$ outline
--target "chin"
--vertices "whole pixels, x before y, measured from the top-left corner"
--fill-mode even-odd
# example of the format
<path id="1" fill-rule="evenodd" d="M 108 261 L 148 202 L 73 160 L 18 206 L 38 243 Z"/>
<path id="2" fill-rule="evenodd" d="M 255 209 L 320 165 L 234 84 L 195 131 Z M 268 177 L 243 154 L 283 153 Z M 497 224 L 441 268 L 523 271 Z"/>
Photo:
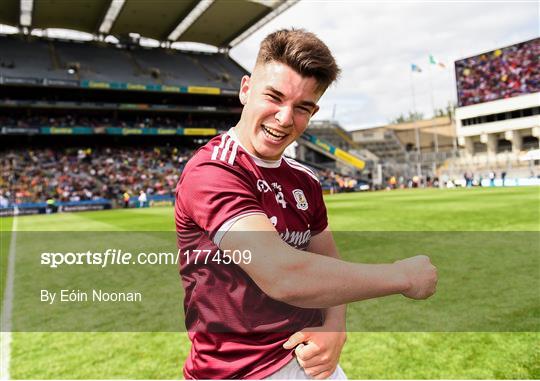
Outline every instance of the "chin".
<path id="1" fill-rule="evenodd" d="M 268 147 L 264 144 L 260 144 L 257 148 L 256 150 L 258 154 L 259 157 L 265 160 L 278 160 L 281 156 L 284 151 L 284 149 L 279 149 Z"/>
<path id="2" fill-rule="evenodd" d="M 264 159 L 271 160 L 276 160 L 280 158 L 283 153 L 285 149 L 291 142 L 289 138 L 286 138 L 279 142 L 273 141 L 265 137 L 263 133 L 261 133 L 256 136 L 255 143 L 256 150 L 260 157 Z"/>

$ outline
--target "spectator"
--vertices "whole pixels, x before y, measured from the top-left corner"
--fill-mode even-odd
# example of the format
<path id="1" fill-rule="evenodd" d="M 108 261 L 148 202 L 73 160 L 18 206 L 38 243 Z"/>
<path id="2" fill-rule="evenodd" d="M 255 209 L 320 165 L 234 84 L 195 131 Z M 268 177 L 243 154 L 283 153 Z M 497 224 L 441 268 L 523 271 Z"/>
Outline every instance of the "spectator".
<path id="1" fill-rule="evenodd" d="M 496 175 L 494 171 L 490 171 L 489 173 L 490 187 L 496 186 L 495 185 L 495 181 Z"/>
<path id="2" fill-rule="evenodd" d="M 127 190 L 123 194 L 123 198 L 124 208 L 129 208 L 130 196 L 130 195 Z"/>
<path id="3" fill-rule="evenodd" d="M 139 202 L 139 207 L 142 208 L 146 207 L 147 205 L 147 196 L 144 190 L 141 190 L 139 194 L 138 200 Z"/>
<path id="4" fill-rule="evenodd" d="M 7 208 L 9 204 L 9 200 L 2 194 L 4 193 L 0 193 L 0 208 Z"/>

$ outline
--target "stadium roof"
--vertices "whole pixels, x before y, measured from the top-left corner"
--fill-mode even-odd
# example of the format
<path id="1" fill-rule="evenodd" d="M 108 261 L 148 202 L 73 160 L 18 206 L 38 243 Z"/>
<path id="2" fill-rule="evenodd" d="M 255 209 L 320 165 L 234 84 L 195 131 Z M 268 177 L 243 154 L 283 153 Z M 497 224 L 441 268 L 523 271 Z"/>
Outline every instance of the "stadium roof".
<path id="1" fill-rule="evenodd" d="M 236 45 L 270 20 L 297 2 L 298 0 L 146 0 L 77 0 L 73 1 L 59 0 L 2 0 L 0 11 L 0 24 L 35 29 L 59 28 L 76 30 L 97 35 L 112 35 L 116 37 L 126 36 L 133 33 L 160 41 L 202 43 L 219 47 L 231 47 Z"/>

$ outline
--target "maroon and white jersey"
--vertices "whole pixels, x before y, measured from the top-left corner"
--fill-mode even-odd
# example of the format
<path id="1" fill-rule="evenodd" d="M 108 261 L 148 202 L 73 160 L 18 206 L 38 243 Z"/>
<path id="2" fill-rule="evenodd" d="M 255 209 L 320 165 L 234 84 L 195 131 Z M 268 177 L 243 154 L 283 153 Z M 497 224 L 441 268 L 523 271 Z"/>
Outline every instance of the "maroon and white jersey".
<path id="1" fill-rule="evenodd" d="M 299 308 L 277 301 L 267 296 L 238 265 L 214 262 L 223 236 L 238 219 L 253 214 L 264 214 L 272 223 L 284 241 L 301 250 L 308 246 L 310 238 L 327 228 L 327 214 L 317 176 L 309 169 L 295 161 L 284 157 L 277 161 L 266 161 L 251 155 L 241 145 L 233 128 L 228 133 L 215 137 L 198 151 L 185 167 L 176 190 L 175 220 L 181 259 L 180 272 L 185 290 L 185 320 L 192 346 L 184 368 L 184 377 L 197 379 L 263 378 L 277 371 L 292 359 L 292 351 L 283 349 L 282 345 L 292 333 L 307 327 L 322 325 L 322 310 Z"/>

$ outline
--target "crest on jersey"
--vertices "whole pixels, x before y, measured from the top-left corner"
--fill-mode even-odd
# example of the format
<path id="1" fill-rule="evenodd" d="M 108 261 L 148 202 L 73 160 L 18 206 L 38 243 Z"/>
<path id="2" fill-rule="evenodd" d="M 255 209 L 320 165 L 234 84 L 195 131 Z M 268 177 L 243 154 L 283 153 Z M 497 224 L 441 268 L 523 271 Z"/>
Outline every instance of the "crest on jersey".
<path id="1" fill-rule="evenodd" d="M 270 191 L 271 189 L 269 185 L 266 181 L 262 179 L 258 179 L 257 184 L 257 189 L 261 192 L 265 193 Z"/>
<path id="2" fill-rule="evenodd" d="M 304 211 L 308 209 L 308 203 L 303 191 L 300 189 L 294 189 L 292 193 L 297 204 L 296 205 L 299 210 L 304 210 Z"/>

